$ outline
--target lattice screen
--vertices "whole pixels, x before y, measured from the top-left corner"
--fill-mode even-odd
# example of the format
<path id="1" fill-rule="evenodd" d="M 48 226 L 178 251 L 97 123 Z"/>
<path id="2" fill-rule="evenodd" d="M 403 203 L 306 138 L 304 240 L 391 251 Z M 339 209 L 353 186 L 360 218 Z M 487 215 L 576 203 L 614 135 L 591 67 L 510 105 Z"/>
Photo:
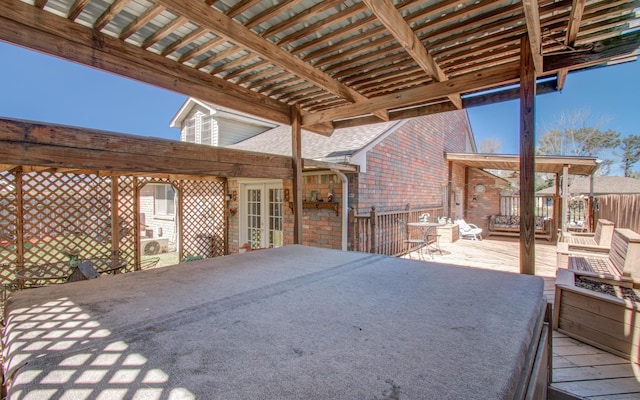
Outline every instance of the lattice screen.
<path id="1" fill-rule="evenodd" d="M 36 264 L 48 263 L 69 259 L 69 252 L 79 252 L 79 258 L 109 257 L 112 253 L 111 234 L 111 178 L 85 174 L 80 175 L 42 172 L 31 172 L 22 175 L 23 190 L 23 210 L 24 260 Z"/>
<path id="2" fill-rule="evenodd" d="M 225 255 L 226 250 L 225 239 L 226 228 L 224 183 L 211 181 L 182 181 L 180 185 L 182 192 L 183 251 L 185 256 L 201 256 L 208 258 Z"/>
<path id="3" fill-rule="evenodd" d="M 137 242 L 136 238 L 137 202 L 135 189 L 136 179 L 132 177 L 122 176 L 117 178 L 118 198 L 118 205 L 119 237 L 118 248 L 121 257 L 131 260 L 135 260 L 136 256 L 136 248 Z M 128 271 L 135 269 L 133 263 L 129 263 Z"/>
<path id="4" fill-rule="evenodd" d="M 71 252 L 78 251 L 80 258 L 109 257 L 116 249 L 129 263 L 129 270 L 133 270 L 137 254 L 138 188 L 150 182 L 173 184 L 180 192 L 183 200 L 177 214 L 182 219 L 183 229 L 182 247 L 184 255 L 199 255 L 207 258 L 224 255 L 226 250 L 225 185 L 223 181 L 201 181 L 140 178 L 125 176 L 113 177 L 86 174 L 1 171 L 0 176 L 0 267 L 0 283 L 7 283 L 13 280 L 14 269 L 19 261 L 29 264 L 42 264 L 69 260 Z M 115 198 L 117 221 L 116 247 L 113 243 L 112 224 L 112 204 Z M 23 242 L 22 259 L 18 247 L 21 237 Z M 22 206 L 19 210 L 18 193 L 22 193 Z M 20 213 L 22 213 L 22 231 L 19 230 Z"/>
<path id="5" fill-rule="evenodd" d="M 8 171 L 2 171 L 0 174 L 0 263 L 7 266 L 0 270 L 0 284 L 5 284 L 13 279 L 13 272 L 10 266 L 14 264 L 17 260 L 17 209 L 16 178 L 14 174 Z"/>

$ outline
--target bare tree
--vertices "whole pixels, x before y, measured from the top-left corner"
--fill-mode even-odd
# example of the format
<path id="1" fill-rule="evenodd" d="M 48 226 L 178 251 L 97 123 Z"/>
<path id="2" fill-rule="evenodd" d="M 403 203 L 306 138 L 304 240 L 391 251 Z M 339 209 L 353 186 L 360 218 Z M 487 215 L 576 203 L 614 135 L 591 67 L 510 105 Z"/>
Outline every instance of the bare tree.
<path id="1" fill-rule="evenodd" d="M 605 124 L 602 120 L 594 125 L 588 123 L 590 113 L 586 111 L 576 111 L 562 114 L 556 123 L 555 127 L 542 134 L 538 142 L 537 153 L 543 155 L 557 155 L 588 156 L 601 158 L 603 162 L 598 173 L 606 175 L 613 161 L 613 150 L 620 145 L 620 133 L 609 129 L 605 130 L 601 127 Z"/>
<path id="2" fill-rule="evenodd" d="M 482 153 L 490 154 L 493 153 L 498 153 L 502 146 L 502 142 L 498 139 L 494 137 L 492 138 L 488 138 L 481 141 L 478 147 L 481 154 Z"/>

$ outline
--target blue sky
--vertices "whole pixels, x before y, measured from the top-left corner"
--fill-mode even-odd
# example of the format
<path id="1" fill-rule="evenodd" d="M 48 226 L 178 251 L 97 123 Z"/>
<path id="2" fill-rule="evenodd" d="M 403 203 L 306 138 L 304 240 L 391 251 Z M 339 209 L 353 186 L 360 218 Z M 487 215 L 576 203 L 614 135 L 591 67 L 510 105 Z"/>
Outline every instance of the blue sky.
<path id="1" fill-rule="evenodd" d="M 4 43 L 0 42 L 0 116 L 86 127 L 111 131 L 179 140 L 179 131 L 169 127 L 170 121 L 185 100 L 185 96 Z M 624 136 L 632 134 L 640 135 L 640 109 L 638 98 L 640 91 L 640 61 L 570 74 L 563 91 L 538 96 L 536 102 L 537 137 L 554 126 L 563 113 L 588 112 L 590 116 L 587 121 L 594 125 L 606 121 L 600 128 L 618 131 Z M 495 138 L 502 143 L 501 153 L 517 154 L 519 150 L 519 105 L 518 100 L 468 109 L 472 128 L 478 144 L 485 139 Z"/>

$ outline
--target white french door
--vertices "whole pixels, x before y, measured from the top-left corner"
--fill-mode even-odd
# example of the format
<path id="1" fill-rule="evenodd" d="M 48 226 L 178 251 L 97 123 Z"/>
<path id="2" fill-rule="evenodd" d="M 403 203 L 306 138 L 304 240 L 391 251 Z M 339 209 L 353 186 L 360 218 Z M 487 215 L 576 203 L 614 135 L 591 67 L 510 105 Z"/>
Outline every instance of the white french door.
<path id="1" fill-rule="evenodd" d="M 240 244 L 249 243 L 252 248 L 279 247 L 283 245 L 283 209 L 282 196 L 283 194 L 282 185 L 278 183 L 249 183 L 243 184 L 240 214 L 241 221 L 240 228 Z"/>

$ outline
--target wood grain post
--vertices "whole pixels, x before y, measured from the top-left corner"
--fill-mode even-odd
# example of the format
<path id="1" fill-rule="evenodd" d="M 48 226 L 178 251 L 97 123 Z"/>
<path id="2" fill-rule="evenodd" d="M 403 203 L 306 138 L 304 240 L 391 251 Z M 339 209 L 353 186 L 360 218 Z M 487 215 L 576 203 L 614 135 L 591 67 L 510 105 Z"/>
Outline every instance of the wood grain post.
<path id="1" fill-rule="evenodd" d="M 303 162 L 301 152 L 301 110 L 299 105 L 292 107 L 291 125 L 292 131 L 292 157 L 293 179 L 294 220 L 293 233 L 293 240 L 294 244 L 302 244 L 303 240 L 302 224 L 303 218 L 302 183 L 302 164 Z"/>
<path id="2" fill-rule="evenodd" d="M 112 176 L 111 179 L 111 231 L 112 253 L 113 256 L 119 255 L 120 236 L 119 217 L 119 180 L 118 176 Z"/>
<path id="3" fill-rule="evenodd" d="M 18 265 L 22 265 L 25 261 L 24 256 L 24 234 L 23 189 L 23 172 L 18 170 L 15 174 L 16 208 L 16 253 Z"/>
<path id="4" fill-rule="evenodd" d="M 350 232 L 348 236 L 350 237 L 349 243 L 350 247 L 346 250 L 354 251 L 358 251 L 357 244 L 358 227 L 356 227 L 355 222 L 355 211 L 352 206 L 348 211 L 348 225 Z M 346 200 L 345 203 L 346 205 Z"/>
<path id="5" fill-rule="evenodd" d="M 141 238 L 140 233 L 142 228 L 140 222 L 140 191 L 139 180 L 137 177 L 133 177 L 131 184 L 133 187 L 133 193 L 134 209 L 133 215 L 134 237 L 135 241 L 134 248 L 134 253 L 135 265 L 134 270 L 138 270 L 141 259 Z M 178 260 L 181 260 L 180 256 Z"/>
<path id="6" fill-rule="evenodd" d="M 521 40 L 520 64 L 521 68 L 520 87 L 520 165 L 521 169 L 520 180 L 520 202 L 521 206 L 520 219 L 520 273 L 535 275 L 535 139 L 535 110 L 536 74 L 529 39 L 525 34 Z"/>
<path id="7" fill-rule="evenodd" d="M 371 206 L 370 217 L 370 253 L 376 253 L 376 215 L 375 206 Z"/>
<path id="8" fill-rule="evenodd" d="M 562 211 L 561 222 L 562 230 L 563 234 L 567 232 L 567 224 L 570 218 L 570 214 L 568 202 L 568 172 L 569 166 L 564 164 L 563 168 L 562 185 Z"/>

